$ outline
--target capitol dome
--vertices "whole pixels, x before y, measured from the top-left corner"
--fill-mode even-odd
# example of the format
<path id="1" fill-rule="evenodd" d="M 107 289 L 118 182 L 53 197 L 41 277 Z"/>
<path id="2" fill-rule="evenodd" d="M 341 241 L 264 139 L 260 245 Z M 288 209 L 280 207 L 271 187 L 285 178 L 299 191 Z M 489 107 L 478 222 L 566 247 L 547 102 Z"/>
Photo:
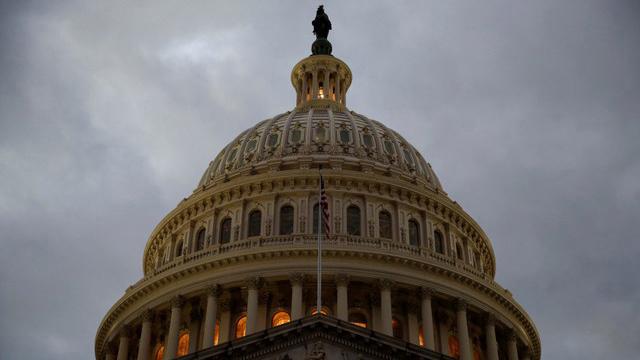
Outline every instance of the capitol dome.
<path id="1" fill-rule="evenodd" d="M 422 155 L 398 133 L 378 121 L 348 109 L 346 99 L 353 75 L 347 65 L 334 56 L 325 35 L 314 42 L 312 55 L 294 65 L 291 79 L 296 95 L 294 109 L 263 120 L 236 136 L 209 164 L 193 193 L 164 218 L 150 234 L 143 256 L 144 277 L 128 288 L 103 319 L 96 334 L 95 353 L 97 359 L 165 360 L 183 356 L 187 359 L 290 359 L 335 358 L 332 354 L 343 354 L 344 358 L 383 359 L 430 359 L 497 360 L 540 359 L 540 340 L 533 321 L 508 291 L 495 282 L 495 258 L 490 240 L 478 224 L 444 191 L 434 171 Z M 318 277 L 318 231 L 322 238 L 321 282 Z M 318 201 L 322 173 L 326 203 Z M 330 221 L 323 226 L 317 224 L 324 218 Z"/>

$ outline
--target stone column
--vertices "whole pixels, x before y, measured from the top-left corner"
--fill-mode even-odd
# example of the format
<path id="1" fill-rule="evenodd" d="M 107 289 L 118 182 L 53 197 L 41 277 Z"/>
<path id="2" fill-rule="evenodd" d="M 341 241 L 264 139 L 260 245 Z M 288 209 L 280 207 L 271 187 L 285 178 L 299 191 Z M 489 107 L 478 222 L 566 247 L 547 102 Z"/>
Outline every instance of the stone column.
<path id="1" fill-rule="evenodd" d="M 151 310 L 145 310 L 142 314 L 142 323 L 140 336 L 138 349 L 137 360 L 149 360 L 150 354 L 151 328 L 152 326 L 153 314 Z"/>
<path id="2" fill-rule="evenodd" d="M 130 333 L 129 329 L 126 325 L 121 331 L 120 333 L 119 344 L 118 349 L 117 360 L 127 360 L 128 358 L 129 340 L 129 333 Z"/>
<path id="3" fill-rule="evenodd" d="M 247 304 L 247 321 L 246 334 L 248 335 L 256 332 L 257 326 L 258 299 L 260 284 L 261 286 L 261 278 L 256 276 L 257 277 L 252 277 L 245 280 L 246 285 L 248 289 Z"/>
<path id="4" fill-rule="evenodd" d="M 317 99 L 318 95 L 318 70 L 314 68 L 313 70 L 312 68 L 312 85 L 311 98 L 312 100 Z"/>
<path id="5" fill-rule="evenodd" d="M 325 99 L 329 99 L 330 97 L 330 76 L 329 69 L 325 67 L 324 74 L 323 86 L 324 90 L 324 97 Z"/>
<path id="6" fill-rule="evenodd" d="M 222 298 L 220 301 L 220 313 L 221 311 L 220 320 L 220 324 L 219 329 L 220 333 L 219 338 L 219 344 L 225 343 L 225 342 L 229 341 L 231 330 L 231 315 L 230 311 L 231 307 L 230 299 L 226 298 Z"/>
<path id="7" fill-rule="evenodd" d="M 341 101 L 341 94 L 340 81 L 341 83 L 340 73 L 338 70 L 335 75 L 335 93 L 336 101 L 339 102 Z"/>
<path id="8" fill-rule="evenodd" d="M 487 351 L 487 360 L 498 360 L 498 346 L 496 338 L 495 327 L 495 316 L 490 313 L 487 316 L 485 327 L 485 331 Z"/>
<path id="9" fill-rule="evenodd" d="M 337 289 L 337 318 L 344 321 L 348 321 L 349 314 L 348 303 L 348 287 L 349 279 L 348 275 L 344 274 L 338 274 L 335 278 Z"/>
<path id="10" fill-rule="evenodd" d="M 307 100 L 307 95 L 308 83 L 307 78 L 307 74 L 305 71 L 302 76 L 302 86 L 301 90 L 302 94 L 301 95 L 301 103 L 305 103 Z"/>
<path id="11" fill-rule="evenodd" d="M 162 360 L 170 360 L 175 358 L 177 351 L 179 332 L 180 328 L 182 307 L 184 303 L 184 299 L 180 296 L 177 296 L 173 298 L 171 305 L 171 314 L 168 334 L 167 335 L 167 343 L 164 355 Z"/>
<path id="12" fill-rule="evenodd" d="M 215 325 L 217 317 L 218 298 L 221 292 L 220 288 L 217 284 L 213 284 L 209 289 L 207 297 L 207 304 L 205 312 L 205 321 L 203 333 L 202 345 L 202 349 L 205 349 L 214 346 L 215 329 Z"/>
<path id="13" fill-rule="evenodd" d="M 407 304 L 407 321 L 409 336 L 409 342 L 410 342 L 416 345 L 420 345 L 419 338 L 419 331 L 418 314 L 417 316 L 418 310 L 418 304 L 412 298 Z"/>
<path id="14" fill-rule="evenodd" d="M 382 332 L 381 320 L 380 315 L 380 300 L 379 293 L 370 293 L 370 298 L 369 296 L 370 301 L 371 311 L 372 316 L 371 317 L 371 326 L 374 331 Z"/>
<path id="15" fill-rule="evenodd" d="M 106 350 L 105 360 L 116 360 L 115 353 L 114 355 L 115 351 L 113 348 L 114 347 L 107 343 Z"/>
<path id="16" fill-rule="evenodd" d="M 511 330 L 508 335 L 507 343 L 508 359 L 511 360 L 518 360 L 517 338 L 515 331 Z"/>
<path id="17" fill-rule="evenodd" d="M 467 321 L 467 305 L 465 301 L 461 299 L 458 299 L 456 306 L 457 322 L 458 338 L 460 345 L 460 360 L 472 360 L 472 356 Z"/>
<path id="18" fill-rule="evenodd" d="M 392 317 L 391 289 L 393 285 L 392 280 L 384 279 L 379 282 L 380 288 L 381 316 L 381 323 L 382 333 L 387 334 L 385 335 L 393 336 Z"/>
<path id="19" fill-rule="evenodd" d="M 198 349 L 198 343 L 200 336 L 200 332 L 202 317 L 202 312 L 200 308 L 200 299 L 196 298 L 191 304 L 190 318 L 189 329 L 189 353 L 195 353 Z"/>
<path id="20" fill-rule="evenodd" d="M 430 350 L 435 350 L 435 331 L 433 319 L 433 314 L 431 301 L 433 293 L 431 289 L 424 287 L 421 290 L 421 305 L 422 325 L 425 347 Z"/>
<path id="21" fill-rule="evenodd" d="M 300 273 L 292 273 L 289 277 L 292 288 L 291 295 L 291 317 L 292 321 L 298 320 L 303 317 L 302 300 L 303 297 L 302 290 L 304 279 L 304 274 Z"/>

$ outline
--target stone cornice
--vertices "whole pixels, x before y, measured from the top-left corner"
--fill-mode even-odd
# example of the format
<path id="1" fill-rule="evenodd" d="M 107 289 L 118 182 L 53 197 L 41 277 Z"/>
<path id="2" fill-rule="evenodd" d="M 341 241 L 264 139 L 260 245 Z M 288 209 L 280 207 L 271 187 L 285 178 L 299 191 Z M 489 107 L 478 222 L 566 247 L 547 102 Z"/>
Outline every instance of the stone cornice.
<path id="1" fill-rule="evenodd" d="M 188 277 L 199 272 L 248 261 L 270 259 L 275 261 L 279 258 L 314 257 L 318 254 L 314 250 L 292 249 L 287 250 L 279 249 L 269 250 L 262 253 L 249 253 L 243 254 L 231 253 L 225 258 L 205 258 L 198 262 L 186 263 L 171 270 L 152 277 L 145 278 L 129 289 L 121 299 L 116 302 L 102 320 L 96 335 L 96 356 L 102 354 L 105 341 L 108 335 L 124 319 L 120 318 L 127 309 L 137 303 L 142 304 L 153 292 L 174 282 Z M 507 291 L 494 282 L 475 279 L 467 274 L 460 272 L 455 268 L 445 268 L 435 264 L 399 256 L 361 252 L 354 249 L 350 251 L 337 250 L 323 251 L 323 257 L 327 260 L 331 258 L 351 258 L 399 264 L 419 269 L 451 279 L 464 286 L 487 296 L 499 304 L 504 312 L 513 316 L 518 322 L 531 343 L 533 359 L 540 359 L 540 338 L 534 324 L 524 309 L 512 299 Z M 221 299 L 221 309 L 224 305 L 225 299 Z"/>

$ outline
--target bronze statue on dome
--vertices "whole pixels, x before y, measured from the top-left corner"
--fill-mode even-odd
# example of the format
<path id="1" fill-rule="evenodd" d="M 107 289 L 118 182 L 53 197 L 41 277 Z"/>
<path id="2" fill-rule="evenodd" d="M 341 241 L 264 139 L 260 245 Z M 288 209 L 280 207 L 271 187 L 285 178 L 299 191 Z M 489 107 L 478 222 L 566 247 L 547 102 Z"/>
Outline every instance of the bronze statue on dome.
<path id="1" fill-rule="evenodd" d="M 328 15 L 324 11 L 323 5 L 320 5 L 317 10 L 316 16 L 312 23 L 314 29 L 313 33 L 316 35 L 317 39 L 327 39 L 329 31 L 332 29 L 330 21 Z"/>
<path id="2" fill-rule="evenodd" d="M 331 55 L 332 49 L 332 45 L 327 39 L 329 31 L 332 29 L 330 21 L 328 15 L 324 11 L 323 5 L 320 5 L 317 10 L 316 16 L 312 23 L 314 28 L 313 32 L 316 36 L 316 39 L 312 45 L 312 55 Z"/>

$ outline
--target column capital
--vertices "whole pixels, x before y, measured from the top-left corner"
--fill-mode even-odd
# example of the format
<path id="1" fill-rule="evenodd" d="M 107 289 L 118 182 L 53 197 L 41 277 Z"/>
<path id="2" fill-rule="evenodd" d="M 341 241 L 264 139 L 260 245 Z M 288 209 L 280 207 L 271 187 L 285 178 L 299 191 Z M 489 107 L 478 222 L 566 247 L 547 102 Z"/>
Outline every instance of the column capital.
<path id="1" fill-rule="evenodd" d="M 349 275 L 345 274 L 336 274 L 335 279 L 334 279 L 337 286 L 348 286 L 350 279 Z"/>
<path id="2" fill-rule="evenodd" d="M 174 297 L 173 297 L 171 301 L 171 308 L 181 308 L 184 304 L 184 297 L 183 297 L 179 295 Z"/>
<path id="3" fill-rule="evenodd" d="M 222 292 L 222 287 L 216 283 L 212 283 L 214 284 L 209 285 L 207 289 L 207 295 L 210 296 L 216 297 L 216 298 L 220 296 Z"/>
<path id="4" fill-rule="evenodd" d="M 289 273 L 289 278 L 291 285 L 295 285 L 302 286 L 304 282 L 305 278 L 305 274 L 301 273 L 291 273 L 290 275 Z"/>
<path id="5" fill-rule="evenodd" d="M 257 276 L 251 276 L 244 280 L 245 284 L 249 290 L 257 290 L 262 287 L 263 283 L 263 279 L 261 277 Z"/>
<path id="6" fill-rule="evenodd" d="M 271 294 L 269 291 L 265 290 L 263 291 L 261 291 L 259 295 L 259 304 L 266 304 L 268 303 L 270 298 L 271 298 Z"/>
<path id="7" fill-rule="evenodd" d="M 464 299 L 460 298 L 459 297 L 456 301 L 455 305 L 456 307 L 456 311 L 460 312 L 461 311 L 466 311 L 467 309 L 467 303 Z"/>
<path id="8" fill-rule="evenodd" d="M 153 310 L 149 309 L 145 309 L 140 315 L 140 318 L 142 322 L 152 322 L 154 318 L 154 314 Z"/>
<path id="9" fill-rule="evenodd" d="M 495 326 L 495 324 L 496 318 L 494 313 L 492 312 L 488 312 L 487 314 L 486 312 L 485 319 L 486 325 Z"/>
<path id="10" fill-rule="evenodd" d="M 381 290 L 390 290 L 395 286 L 395 282 L 389 279 L 381 279 L 378 281 L 378 285 L 380 289 Z"/>
<path id="11" fill-rule="evenodd" d="M 131 329 L 129 325 L 123 325 L 119 332 L 120 339 L 121 338 L 129 338 L 131 334 Z"/>
<path id="12" fill-rule="evenodd" d="M 231 302 L 229 298 L 225 297 L 220 299 L 220 308 L 222 312 L 230 311 L 231 307 Z"/>
<path id="13" fill-rule="evenodd" d="M 423 299 L 431 299 L 435 292 L 432 288 L 426 287 L 422 286 L 424 287 L 420 287 L 419 292 L 422 300 Z"/>

